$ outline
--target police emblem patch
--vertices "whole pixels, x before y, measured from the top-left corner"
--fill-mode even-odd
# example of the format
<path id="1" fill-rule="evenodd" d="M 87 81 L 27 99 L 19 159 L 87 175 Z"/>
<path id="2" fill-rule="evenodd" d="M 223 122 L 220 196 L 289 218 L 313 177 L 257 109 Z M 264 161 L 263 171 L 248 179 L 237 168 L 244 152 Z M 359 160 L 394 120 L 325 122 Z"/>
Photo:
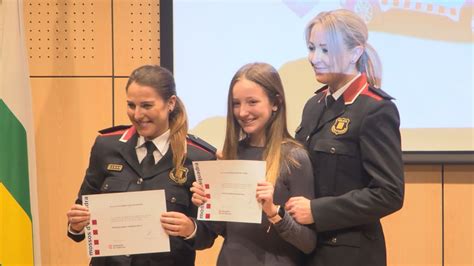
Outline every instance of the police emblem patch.
<path id="1" fill-rule="evenodd" d="M 119 172 L 122 171 L 123 167 L 123 165 L 117 164 L 108 164 L 107 166 L 107 170 L 111 171 L 115 171 Z"/>
<path id="2" fill-rule="evenodd" d="M 346 118 L 337 118 L 335 122 L 331 128 L 331 131 L 336 135 L 340 135 L 345 134 L 348 130 L 348 126 L 350 122 L 350 119 Z"/>
<path id="3" fill-rule="evenodd" d="M 187 174 L 189 170 L 185 167 L 178 167 L 177 169 L 175 168 L 172 169 L 169 174 L 170 179 L 171 179 L 175 182 L 180 185 L 183 185 L 187 180 Z"/>

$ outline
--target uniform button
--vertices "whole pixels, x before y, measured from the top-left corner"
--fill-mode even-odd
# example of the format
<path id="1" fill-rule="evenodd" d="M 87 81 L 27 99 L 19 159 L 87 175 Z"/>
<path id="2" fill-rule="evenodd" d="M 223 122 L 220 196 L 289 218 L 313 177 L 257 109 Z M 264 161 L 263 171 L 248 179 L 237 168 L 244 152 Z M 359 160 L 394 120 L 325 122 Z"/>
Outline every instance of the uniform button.
<path id="1" fill-rule="evenodd" d="M 125 255 L 126 257 L 130 257 L 130 255 Z"/>
<path id="2" fill-rule="evenodd" d="M 334 154 L 336 151 L 337 150 L 333 147 L 330 148 L 330 153 Z"/>
<path id="3" fill-rule="evenodd" d="M 140 185 L 141 184 L 143 183 L 143 179 L 141 178 L 139 178 L 136 183 Z"/>
<path id="4" fill-rule="evenodd" d="M 106 184 L 104 186 L 104 190 L 107 190 L 109 186 L 110 185 Z"/>
<path id="5" fill-rule="evenodd" d="M 176 203 L 176 198 L 174 197 L 172 197 L 171 200 L 172 203 Z"/>
<path id="6" fill-rule="evenodd" d="M 307 136 L 306 139 L 306 141 L 308 141 L 310 137 L 311 136 Z"/>
<path id="7" fill-rule="evenodd" d="M 334 236 L 331 240 L 332 245 L 333 244 L 336 244 L 337 242 L 337 238 L 335 237 Z"/>

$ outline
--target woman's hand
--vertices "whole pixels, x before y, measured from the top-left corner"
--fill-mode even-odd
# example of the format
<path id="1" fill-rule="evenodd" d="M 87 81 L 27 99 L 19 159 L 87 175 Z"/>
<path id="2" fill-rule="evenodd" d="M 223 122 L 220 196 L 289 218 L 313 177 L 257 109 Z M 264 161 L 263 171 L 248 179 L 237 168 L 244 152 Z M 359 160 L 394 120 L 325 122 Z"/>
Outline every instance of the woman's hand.
<path id="1" fill-rule="evenodd" d="M 291 197 L 285 205 L 286 210 L 298 223 L 303 224 L 310 224 L 314 223 L 313 217 L 311 209 L 311 204 L 310 200 L 304 197 Z"/>
<path id="2" fill-rule="evenodd" d="M 179 212 L 166 212 L 162 214 L 160 219 L 162 226 L 167 234 L 171 236 L 175 236 L 188 237 L 194 232 L 195 226 L 194 222 L 188 217 L 184 214 Z"/>
<path id="3" fill-rule="evenodd" d="M 274 186 L 269 182 L 265 181 L 262 181 L 257 183 L 257 188 L 256 195 L 257 201 L 261 203 L 262 204 L 262 208 L 265 213 L 268 217 L 274 217 L 277 213 L 277 206 L 275 206 L 273 202 Z"/>
<path id="4" fill-rule="evenodd" d="M 84 228 L 86 226 L 90 223 L 90 213 L 88 208 L 82 205 L 76 204 L 74 204 L 67 212 L 68 222 L 70 225 L 70 229 L 75 233 L 77 233 L 81 232 Z"/>
<path id="5" fill-rule="evenodd" d="M 200 206 L 206 202 L 207 202 L 207 199 L 204 188 L 198 183 L 197 182 L 193 182 L 192 186 L 190 189 L 191 192 L 193 192 L 192 197 L 192 201 L 195 206 Z"/>

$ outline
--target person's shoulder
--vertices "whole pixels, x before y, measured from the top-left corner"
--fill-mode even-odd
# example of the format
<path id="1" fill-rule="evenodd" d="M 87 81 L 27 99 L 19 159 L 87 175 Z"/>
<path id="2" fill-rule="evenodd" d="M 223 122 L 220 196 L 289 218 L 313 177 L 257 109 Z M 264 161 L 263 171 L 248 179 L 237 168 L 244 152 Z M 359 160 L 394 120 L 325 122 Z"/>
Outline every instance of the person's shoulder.
<path id="1" fill-rule="evenodd" d="M 328 91 L 329 90 L 327 85 L 324 86 L 320 88 L 315 91 L 313 96 L 310 97 L 307 101 L 305 105 L 305 109 L 309 107 L 314 107 L 316 102 L 317 103 L 320 102 L 326 95 Z"/>
<path id="2" fill-rule="evenodd" d="M 210 160 L 215 159 L 217 149 L 213 146 L 207 142 L 200 138 L 194 135 L 188 133 L 187 137 L 188 157 L 193 157 L 189 159 Z"/>
<path id="3" fill-rule="evenodd" d="M 325 85 L 317 89 L 314 93 L 315 95 L 322 94 L 322 93 L 326 94 L 329 88 L 328 85 Z"/>
<path id="4" fill-rule="evenodd" d="M 291 139 L 289 140 L 285 140 L 282 144 L 282 149 L 283 153 L 287 154 L 296 159 L 304 159 L 309 158 L 306 149 L 298 142 L 295 140 Z"/>
<path id="5" fill-rule="evenodd" d="M 371 86 L 367 86 L 369 87 L 365 90 L 364 90 L 362 94 L 375 101 L 381 101 L 383 100 L 390 101 L 395 99 L 386 92 L 380 88 L 373 87 Z"/>
<path id="6" fill-rule="evenodd" d="M 116 142 L 121 142 L 126 143 L 136 132 L 135 128 L 133 126 L 129 125 L 117 125 L 119 126 L 115 126 L 99 130 L 98 132 L 99 134 L 96 139 L 96 143 L 107 143 L 115 145 Z"/>
<path id="7" fill-rule="evenodd" d="M 119 136 L 123 134 L 132 127 L 130 126 L 132 125 L 117 125 L 119 126 L 115 126 L 99 130 L 98 132 L 100 137 L 115 136 Z"/>

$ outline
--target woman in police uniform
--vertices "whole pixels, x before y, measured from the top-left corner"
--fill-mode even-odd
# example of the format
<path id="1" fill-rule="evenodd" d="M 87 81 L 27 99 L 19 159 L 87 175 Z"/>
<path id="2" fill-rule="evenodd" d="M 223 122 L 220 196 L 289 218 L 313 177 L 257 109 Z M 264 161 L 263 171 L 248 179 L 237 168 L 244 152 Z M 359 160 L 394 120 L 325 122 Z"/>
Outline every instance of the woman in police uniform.
<path id="1" fill-rule="evenodd" d="M 313 164 L 315 192 L 315 199 L 300 197 L 291 198 L 286 205 L 287 211 L 301 224 L 313 224 L 318 234 L 318 244 L 315 251 L 308 260 L 309 265 L 327 266 L 362 265 L 386 265 L 386 248 L 380 218 L 396 211 L 402 207 L 404 191 L 403 169 L 398 111 L 390 96 L 380 89 L 381 81 L 381 69 L 377 54 L 367 42 L 368 32 L 365 22 L 352 12 L 344 9 L 321 13 L 311 20 L 306 29 L 306 39 L 309 51 L 309 59 L 318 81 L 326 85 L 315 93 L 305 105 L 301 123 L 296 133 L 296 138 L 307 147 Z"/>
<path id="2" fill-rule="evenodd" d="M 160 224 L 170 236 L 171 252 L 145 254 L 126 256 L 98 257 L 92 259 L 91 265 L 194 265 L 195 253 L 184 240 L 194 235 L 195 222 L 188 217 L 195 217 L 197 209 L 191 202 L 190 187 L 195 179 L 192 167 L 192 160 L 215 160 L 215 151 L 213 147 L 198 139 L 187 134 L 187 120 L 183 104 L 177 96 L 173 76 L 169 71 L 159 66 L 145 65 L 133 71 L 126 86 L 127 98 L 127 114 L 133 126 L 120 126 L 100 131 L 91 152 L 90 162 L 76 202 L 67 213 L 68 221 L 68 236 L 77 242 L 84 240 L 84 227 L 89 224 L 90 214 L 87 208 L 82 205 L 82 195 L 104 193 L 165 189 L 167 213 L 162 214 Z"/>

